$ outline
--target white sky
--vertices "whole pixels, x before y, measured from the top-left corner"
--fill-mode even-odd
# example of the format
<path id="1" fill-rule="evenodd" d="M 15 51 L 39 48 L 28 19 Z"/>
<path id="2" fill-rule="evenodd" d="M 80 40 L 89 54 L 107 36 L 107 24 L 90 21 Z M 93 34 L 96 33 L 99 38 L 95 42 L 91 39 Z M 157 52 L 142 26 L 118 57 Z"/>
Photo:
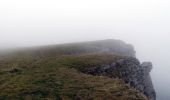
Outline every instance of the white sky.
<path id="1" fill-rule="evenodd" d="M 170 13 L 169 15 L 170 8 L 168 4 L 170 3 L 169 1 L 157 0 L 1 0 L 0 3 L 0 45 L 9 46 L 20 46 L 33 45 L 46 44 L 76 41 L 89 40 L 108 38 L 114 38 L 126 37 L 130 35 L 134 37 L 138 37 L 139 35 L 145 37 L 149 33 L 151 37 L 160 32 L 163 34 L 168 35 L 163 32 L 168 30 Z"/>
<path id="2" fill-rule="evenodd" d="M 165 87 L 170 85 L 170 78 L 168 77 L 170 70 L 170 65 L 169 61 L 170 57 L 169 53 L 170 49 L 170 1 L 168 0 L 0 0 L 0 48 L 30 46 L 52 44 L 56 44 L 60 43 L 81 41 L 114 38 L 123 40 L 134 45 L 136 49 L 138 57 L 142 60 L 149 60 L 153 62 L 155 66 L 153 73 L 152 71 L 155 86 L 159 92 L 163 93 L 166 100 L 165 91 L 170 93 L 170 88 Z"/>

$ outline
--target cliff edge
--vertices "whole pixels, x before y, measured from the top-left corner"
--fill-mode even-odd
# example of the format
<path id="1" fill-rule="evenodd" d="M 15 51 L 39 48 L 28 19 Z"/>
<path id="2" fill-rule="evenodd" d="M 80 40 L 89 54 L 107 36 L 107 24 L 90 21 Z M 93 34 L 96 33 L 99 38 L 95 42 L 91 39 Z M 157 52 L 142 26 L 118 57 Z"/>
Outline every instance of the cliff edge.
<path id="1" fill-rule="evenodd" d="M 0 58 L 0 91 L 0 99 L 5 100 L 35 99 L 42 100 L 46 99 L 65 100 L 125 100 L 156 100 L 156 94 L 151 79 L 150 72 L 152 69 L 152 62 L 146 62 L 140 63 L 138 59 L 135 56 L 135 51 L 132 45 L 126 43 L 120 40 L 110 40 L 106 40 L 87 42 L 56 45 L 46 46 L 33 48 L 29 48 L 15 51 L 7 54 L 3 54 Z"/>
<path id="2" fill-rule="evenodd" d="M 128 58 L 123 58 L 114 62 L 109 64 L 105 64 L 101 66 L 97 66 L 92 68 L 82 69 L 78 69 L 85 73 L 100 76 L 106 76 L 112 78 L 113 80 L 116 79 L 121 79 L 127 84 L 128 84 L 138 90 L 145 94 L 149 99 L 150 100 L 156 100 L 156 95 L 155 91 L 153 87 L 152 80 L 150 74 L 149 74 L 152 68 L 152 64 L 149 62 L 143 62 L 141 65 L 140 63 L 136 58 L 130 57 L 126 57 Z M 76 64 L 75 66 L 77 66 Z"/>
<path id="3" fill-rule="evenodd" d="M 98 66 L 94 66 L 93 64 L 93 68 L 85 66 L 78 67 L 78 69 L 79 70 L 85 73 L 95 75 L 101 76 L 105 76 L 109 77 L 113 79 L 117 79 L 115 78 L 121 79 L 126 83 L 145 94 L 149 99 L 150 100 L 156 100 L 156 93 L 153 86 L 152 81 L 150 74 L 151 71 L 153 67 L 151 62 L 144 62 L 140 63 L 140 62 L 136 57 L 134 47 L 131 45 L 119 40 L 104 40 L 102 41 L 95 41 L 91 44 L 90 45 L 91 47 L 88 52 L 92 53 L 90 50 L 90 49 L 98 48 L 95 53 L 103 53 L 112 55 L 122 56 L 122 59 L 121 57 L 113 62 L 110 62 L 110 64 L 104 64 L 104 63 Z M 76 63 L 72 66 L 78 66 Z M 84 67 L 84 69 L 79 69 L 79 68 Z M 85 44 L 83 45 L 88 45 L 86 44 Z"/>

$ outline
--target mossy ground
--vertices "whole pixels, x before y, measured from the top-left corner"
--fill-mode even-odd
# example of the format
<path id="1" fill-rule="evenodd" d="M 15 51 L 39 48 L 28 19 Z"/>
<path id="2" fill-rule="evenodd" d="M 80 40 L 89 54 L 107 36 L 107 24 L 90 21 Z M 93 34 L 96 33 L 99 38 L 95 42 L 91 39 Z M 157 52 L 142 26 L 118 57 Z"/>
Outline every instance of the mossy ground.
<path id="1" fill-rule="evenodd" d="M 28 65 L 24 65 L 24 63 L 15 62 L 16 58 L 11 65 L 8 61 L 6 65 L 0 65 L 3 66 L 0 73 L 1 77 L 0 78 L 0 99 L 62 99 L 66 100 L 68 99 L 77 100 L 82 99 L 86 100 L 90 99 L 99 100 L 99 99 L 106 100 L 119 100 L 123 99 L 126 100 L 129 98 L 130 100 L 135 99 L 137 100 L 146 98 L 139 92 L 135 90 L 124 84 L 124 82 L 120 80 L 113 80 L 110 78 L 102 76 L 95 76 L 89 75 L 82 73 L 76 69 L 82 70 L 101 65 L 102 64 L 108 64 L 112 61 L 122 57 L 113 58 L 115 56 L 98 55 L 94 55 L 72 56 L 64 56 L 53 58 L 55 57 L 43 59 L 33 62 L 30 59 L 30 63 Z"/>
<path id="2" fill-rule="evenodd" d="M 104 64 L 109 64 L 122 58 L 122 56 L 115 55 L 111 54 L 93 53 L 91 54 L 61 55 L 58 54 L 50 56 L 49 53 L 47 57 L 47 55 L 31 53 L 23 53 L 19 55 L 15 54 L 0 60 L 0 100 L 41 100 L 39 99 L 46 100 L 147 100 L 147 98 L 141 93 L 135 89 L 127 85 L 120 79 L 116 79 L 114 80 L 105 76 L 95 76 L 86 74 L 81 72 L 94 67 L 103 65 Z"/>

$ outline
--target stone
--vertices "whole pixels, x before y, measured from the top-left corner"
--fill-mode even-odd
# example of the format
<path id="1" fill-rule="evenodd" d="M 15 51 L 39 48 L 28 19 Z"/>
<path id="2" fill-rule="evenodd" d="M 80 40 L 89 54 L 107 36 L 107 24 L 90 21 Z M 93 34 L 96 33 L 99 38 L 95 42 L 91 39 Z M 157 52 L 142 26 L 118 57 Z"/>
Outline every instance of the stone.
<path id="1" fill-rule="evenodd" d="M 123 80 L 125 83 L 129 84 L 133 87 L 145 94 L 149 99 L 150 100 L 156 100 L 156 94 L 153 86 L 152 81 L 150 74 L 149 74 L 152 68 L 152 63 L 150 62 L 145 62 L 141 64 L 140 64 L 139 60 L 133 57 L 126 57 L 128 58 L 121 59 L 114 63 L 110 65 L 106 65 L 98 67 L 94 70 L 90 72 L 91 74 L 96 75 L 102 75 L 110 77 L 114 79 L 114 78 L 118 78 Z"/>

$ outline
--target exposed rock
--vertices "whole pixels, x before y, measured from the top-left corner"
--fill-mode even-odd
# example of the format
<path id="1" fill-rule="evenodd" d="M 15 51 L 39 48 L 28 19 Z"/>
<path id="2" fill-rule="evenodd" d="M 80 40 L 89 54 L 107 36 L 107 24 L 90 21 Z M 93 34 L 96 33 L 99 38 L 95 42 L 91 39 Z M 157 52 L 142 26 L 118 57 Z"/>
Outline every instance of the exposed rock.
<path id="1" fill-rule="evenodd" d="M 115 63 L 113 63 L 110 65 L 104 65 L 96 68 L 88 72 L 89 74 L 96 75 L 102 75 L 107 76 L 113 78 L 119 78 L 123 80 L 128 84 L 129 84 L 133 87 L 142 92 L 150 99 L 148 100 L 156 100 L 156 95 L 149 72 L 151 71 L 152 67 L 152 63 L 148 62 L 145 62 L 141 64 L 140 63 L 136 58 L 131 57 L 127 57 L 127 58 L 119 60 Z"/>
<path id="2" fill-rule="evenodd" d="M 153 67 L 152 68 L 152 63 L 150 62 L 143 62 L 141 65 L 145 71 L 147 75 L 148 72 L 148 75 L 151 71 Z"/>
<path id="3" fill-rule="evenodd" d="M 107 76 L 113 78 L 119 78 L 123 80 L 128 84 L 129 84 L 138 90 L 139 90 L 145 94 L 149 99 L 150 100 L 156 100 L 156 94 L 154 89 L 153 86 L 150 74 L 150 72 L 152 69 L 152 63 L 150 62 L 142 62 L 144 63 L 140 64 L 139 60 L 134 57 L 136 57 L 135 55 L 136 53 L 133 46 L 130 44 L 128 44 L 120 40 L 115 40 L 112 39 L 108 40 L 104 40 L 98 41 L 88 42 L 73 44 L 71 45 L 74 46 L 76 50 L 72 50 L 77 52 L 75 53 L 75 52 L 67 53 L 69 54 L 86 54 L 91 53 L 89 54 L 96 53 L 106 53 L 113 54 L 121 56 L 123 56 L 123 58 L 119 60 L 118 61 L 108 65 L 104 64 L 100 66 L 87 68 L 87 66 L 85 66 L 83 67 L 88 69 L 86 70 L 80 70 L 85 73 L 94 75 Z"/>
<path id="4" fill-rule="evenodd" d="M 144 71 L 145 82 L 144 80 L 145 84 L 144 92 L 151 100 L 155 100 L 156 98 L 156 94 L 153 87 L 152 80 L 150 74 L 149 74 L 152 69 L 152 63 L 150 62 L 143 62 L 141 65 Z"/>

